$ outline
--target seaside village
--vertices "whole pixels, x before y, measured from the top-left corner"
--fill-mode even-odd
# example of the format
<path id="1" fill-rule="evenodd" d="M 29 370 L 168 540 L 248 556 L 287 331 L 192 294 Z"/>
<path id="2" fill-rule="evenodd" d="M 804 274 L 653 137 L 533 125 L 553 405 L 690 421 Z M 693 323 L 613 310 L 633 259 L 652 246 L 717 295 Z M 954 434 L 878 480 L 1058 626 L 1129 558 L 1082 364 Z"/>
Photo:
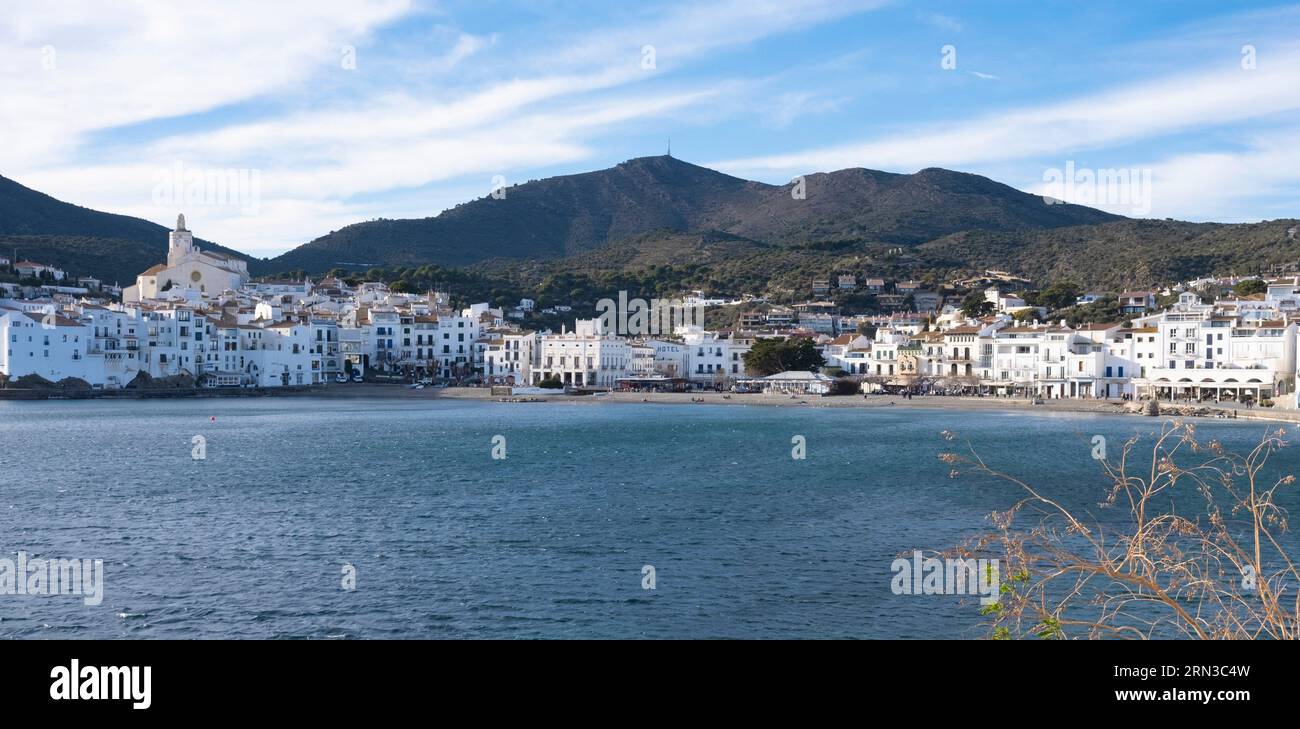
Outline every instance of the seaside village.
<path id="1" fill-rule="evenodd" d="M 1025 301 L 1002 292 L 1011 275 L 995 271 L 971 285 L 987 297 L 986 315 L 971 319 L 952 297 L 927 301 L 916 282 L 896 282 L 884 293 L 885 281 L 841 276 L 836 284 L 900 298 L 911 285 L 915 310 L 849 317 L 825 300 L 830 281 L 815 282 L 812 301 L 792 306 L 753 307 L 728 331 L 686 325 L 659 337 L 621 337 L 594 318 L 554 331 L 527 328 L 535 303 L 526 299 L 506 311 L 482 303 L 454 311 L 446 294 L 398 294 L 379 282 L 347 286 L 341 280 L 254 281 L 243 262 L 196 247 L 182 215 L 170 236 L 167 261 L 144 272 L 118 296 L 56 282 L 35 289 L 7 286 L 0 307 L 0 387 L 78 387 L 99 390 L 158 387 L 236 388 L 345 387 L 359 381 L 431 385 L 562 386 L 568 392 L 607 390 L 716 390 L 812 395 L 842 392 L 846 380 L 854 393 L 934 393 L 1053 399 L 1169 400 L 1296 408 L 1296 344 L 1300 289 L 1295 277 L 1261 281 L 1262 292 L 1236 298 L 1228 288 L 1210 304 L 1188 284 L 1164 291 L 1166 307 L 1157 308 L 1157 292 L 1124 292 L 1118 296 L 1122 321 L 1075 326 L 1027 317 Z M 826 360 L 820 372 L 747 373 L 743 355 L 763 338 L 808 338 Z M 722 304 L 696 297 L 694 304 Z"/>

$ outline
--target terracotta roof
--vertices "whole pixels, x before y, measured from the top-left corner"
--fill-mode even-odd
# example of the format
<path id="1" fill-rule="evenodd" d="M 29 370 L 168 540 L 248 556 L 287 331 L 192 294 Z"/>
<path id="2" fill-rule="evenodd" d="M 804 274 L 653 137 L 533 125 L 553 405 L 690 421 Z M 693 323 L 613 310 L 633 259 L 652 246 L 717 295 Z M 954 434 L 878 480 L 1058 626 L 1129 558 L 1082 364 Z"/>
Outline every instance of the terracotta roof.
<path id="1" fill-rule="evenodd" d="M 998 334 L 1009 333 L 1041 333 L 1047 330 L 1043 327 L 1021 326 L 1009 326 L 998 330 Z"/>
<path id="2" fill-rule="evenodd" d="M 53 317 L 53 326 L 83 326 L 80 322 L 55 313 Z M 25 315 L 31 319 L 46 325 L 51 323 L 46 314 L 26 312 Z"/>

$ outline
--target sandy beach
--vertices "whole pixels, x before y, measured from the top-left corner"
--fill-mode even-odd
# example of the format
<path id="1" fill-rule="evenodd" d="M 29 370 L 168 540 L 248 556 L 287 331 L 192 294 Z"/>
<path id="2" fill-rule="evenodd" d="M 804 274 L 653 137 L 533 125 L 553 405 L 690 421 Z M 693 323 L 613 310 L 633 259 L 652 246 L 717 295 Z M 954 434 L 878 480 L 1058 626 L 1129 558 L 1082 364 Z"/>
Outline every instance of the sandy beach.
<path id="1" fill-rule="evenodd" d="M 801 396 L 705 392 L 693 393 L 658 393 L 613 392 L 596 395 L 580 396 L 557 395 L 540 398 L 539 407 L 549 401 L 577 404 L 644 403 L 681 405 L 704 404 L 806 408 L 865 408 L 898 407 L 944 410 L 976 410 L 1104 414 L 1132 417 L 1143 417 L 1124 408 L 1130 403 L 1119 401 L 1063 399 L 1045 400 L 1040 404 L 1021 398 L 938 396 L 918 396 L 911 399 L 888 395 L 816 396 Z M 1300 412 L 1274 408 L 1214 407 L 1212 403 L 1196 404 L 1189 407 L 1204 407 L 1212 413 L 1207 417 L 1234 416 L 1241 419 L 1300 422 Z M 496 401 L 489 388 L 448 388 L 419 391 L 401 389 L 407 396 L 470 400 Z M 1162 414 L 1171 417 L 1183 416 L 1177 409 L 1189 406 L 1175 405 L 1172 411 L 1167 403 L 1162 403 Z M 367 387 L 386 388 L 393 386 L 377 385 Z"/>
<path id="2" fill-rule="evenodd" d="M 1047 399 L 1038 404 L 1023 398 L 952 396 L 919 396 L 909 399 L 894 395 L 802 396 L 704 392 L 670 393 L 612 392 L 577 396 L 564 394 L 500 396 L 485 387 L 429 387 L 414 389 L 402 384 L 376 383 L 338 383 L 310 389 L 242 391 L 197 391 L 185 394 L 190 397 L 297 397 L 338 399 L 467 400 L 490 402 L 524 401 L 541 406 L 550 403 L 594 405 L 643 403 L 686 406 L 700 404 L 789 408 L 908 408 L 955 411 L 979 411 L 1098 414 L 1143 417 L 1129 409 L 1132 403 L 1114 400 Z M 1161 415 L 1167 417 L 1187 417 L 1232 418 L 1284 422 L 1300 422 L 1300 411 L 1277 408 L 1248 408 L 1224 404 L 1216 407 L 1214 403 L 1171 404 L 1161 402 Z M 181 397 L 177 393 L 159 392 L 158 397 Z M 4 399 L 45 399 L 12 397 Z"/>

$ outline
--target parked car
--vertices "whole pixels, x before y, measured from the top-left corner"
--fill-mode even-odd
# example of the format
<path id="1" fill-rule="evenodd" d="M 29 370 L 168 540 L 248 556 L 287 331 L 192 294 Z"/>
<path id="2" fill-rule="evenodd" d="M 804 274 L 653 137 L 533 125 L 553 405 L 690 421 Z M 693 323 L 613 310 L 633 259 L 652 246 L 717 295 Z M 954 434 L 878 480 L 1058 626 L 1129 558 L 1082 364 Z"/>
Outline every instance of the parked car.
<path id="1" fill-rule="evenodd" d="M 350 380 L 346 373 L 340 373 L 336 375 L 336 382 L 341 383 L 346 383 Z"/>

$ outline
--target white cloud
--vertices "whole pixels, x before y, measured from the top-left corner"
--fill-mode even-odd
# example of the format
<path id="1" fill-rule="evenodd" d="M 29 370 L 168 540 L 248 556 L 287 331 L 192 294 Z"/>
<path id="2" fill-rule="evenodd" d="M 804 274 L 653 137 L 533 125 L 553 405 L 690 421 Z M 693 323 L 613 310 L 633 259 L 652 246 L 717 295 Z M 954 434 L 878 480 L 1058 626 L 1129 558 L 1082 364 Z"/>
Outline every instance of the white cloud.
<path id="1" fill-rule="evenodd" d="M 266 25 L 249 28 L 236 40 L 219 27 L 193 53 L 208 57 L 205 63 L 192 58 L 122 95 L 133 113 L 94 115 L 87 108 L 109 102 L 115 79 L 139 76 L 151 55 L 180 56 L 189 39 L 184 26 L 204 26 L 207 19 L 174 11 L 150 14 L 143 5 L 132 7 L 132 20 L 143 28 L 124 39 L 105 42 L 95 79 L 76 77 L 77 83 L 104 86 L 78 111 L 67 107 L 46 118 L 55 122 L 39 147 L 0 157 L 0 167 L 25 184 L 77 203 L 168 223 L 176 213 L 172 204 L 156 205 L 151 195 L 159 173 L 180 162 L 189 170 L 256 169 L 261 192 L 255 215 L 242 215 L 238 207 L 196 206 L 184 211 L 199 235 L 257 255 L 276 253 L 350 222 L 393 213 L 375 202 L 398 191 L 482 176 L 484 194 L 494 173 L 517 177 L 532 168 L 574 163 L 593 154 L 586 140 L 625 123 L 689 109 L 728 91 L 726 83 L 703 88 L 654 89 L 633 95 L 618 93 L 618 88 L 658 78 L 663 70 L 713 50 L 835 18 L 876 3 L 840 4 L 822 0 L 743 2 L 709 8 L 683 3 L 639 25 L 595 30 L 568 43 L 521 56 L 493 35 L 472 35 L 444 25 L 434 29 L 449 50 L 405 70 L 414 82 L 427 71 L 447 71 L 489 48 L 504 55 L 494 64 L 475 64 L 475 72 L 506 71 L 507 77 L 478 79 L 467 89 L 424 83 L 361 83 L 361 88 L 275 106 L 255 121 L 239 118 L 199 130 L 174 131 L 120 144 L 92 163 L 64 154 L 96 130 L 212 109 L 254 97 L 287 92 L 299 96 L 321 78 L 333 83 L 352 80 L 337 62 L 340 37 L 358 44 L 360 74 L 400 66 L 365 48 L 363 32 L 410 9 L 405 0 L 370 5 L 371 15 L 342 12 L 332 23 L 290 22 L 302 8 L 270 12 Z M 622 57 L 627 51 L 636 56 L 645 37 L 659 37 L 662 66 L 652 74 Z M 210 58 L 222 44 L 213 35 L 227 42 L 239 61 L 228 69 Z M 516 78 L 518 68 L 539 69 L 539 76 Z M 264 13 L 232 11 L 245 22 Z M 20 107 L 38 103 L 35 97 L 20 99 Z M 436 203 L 416 214 L 437 214 Z M 4 125 L 18 124 L 18 111 Z M 37 41 L 22 40 L 24 50 Z"/>
<path id="2" fill-rule="evenodd" d="M 640 68 L 641 50 L 646 44 L 654 47 L 657 67 L 663 69 L 721 48 L 751 43 L 774 34 L 796 31 L 855 14 L 882 7 L 888 0 L 726 0 L 722 2 L 680 4 L 668 12 L 646 6 L 639 20 L 624 27 L 587 35 L 579 41 L 566 45 L 548 57 L 547 62 L 560 65 L 611 65 Z"/>
<path id="3" fill-rule="evenodd" d="M 0 127 L 8 138 L 24 142 L 0 146 L 0 168 L 11 172 L 60 162 L 93 131 L 206 111 L 292 87 L 325 67 L 338 67 L 343 44 L 363 46 L 370 32 L 409 10 L 408 0 L 292 0 L 270 3 L 260 0 L 225 0 L 219 3 L 161 3 L 148 0 L 127 0 L 108 7 L 93 0 L 69 0 L 62 2 L 15 4 L 7 7 L 0 28 L 0 78 L 3 82 L 4 102 L 0 107 Z"/>
<path id="4" fill-rule="evenodd" d="M 441 72 L 449 71 L 458 66 L 461 62 L 485 49 L 495 45 L 498 39 L 496 33 L 483 36 L 476 36 L 468 33 L 458 32 L 455 40 L 448 52 L 435 58 L 431 65 L 434 70 Z"/>
<path id="5" fill-rule="evenodd" d="M 770 126 L 780 129 L 789 128 L 798 118 L 812 114 L 821 114 L 837 111 L 846 100 L 841 97 L 833 97 L 815 92 L 789 92 L 777 96 L 769 117 Z"/>
<path id="6" fill-rule="evenodd" d="M 1072 100 L 1021 108 L 975 118 L 930 124 L 907 133 L 783 154 L 723 160 L 710 164 L 729 173 L 771 179 L 787 179 L 792 175 L 860 166 L 909 171 L 936 165 L 955 167 L 1093 149 L 1197 128 L 1256 119 L 1300 108 L 1300 97 L 1293 90 L 1300 87 L 1300 53 L 1291 51 L 1255 71 L 1205 69 L 1149 83 L 1137 84 Z"/>
<path id="7" fill-rule="evenodd" d="M 1153 172 L 1151 196 L 1151 216 L 1224 222 L 1249 222 L 1278 217 L 1298 217 L 1295 201 L 1300 191 L 1300 127 L 1293 126 L 1270 130 L 1267 134 L 1252 134 L 1245 148 L 1231 151 L 1179 154 L 1145 163 Z"/>
<path id="8" fill-rule="evenodd" d="M 955 17 L 933 12 L 926 12 L 921 14 L 921 18 L 930 25 L 943 30 L 951 32 L 961 32 L 963 29 L 963 24 Z"/>

